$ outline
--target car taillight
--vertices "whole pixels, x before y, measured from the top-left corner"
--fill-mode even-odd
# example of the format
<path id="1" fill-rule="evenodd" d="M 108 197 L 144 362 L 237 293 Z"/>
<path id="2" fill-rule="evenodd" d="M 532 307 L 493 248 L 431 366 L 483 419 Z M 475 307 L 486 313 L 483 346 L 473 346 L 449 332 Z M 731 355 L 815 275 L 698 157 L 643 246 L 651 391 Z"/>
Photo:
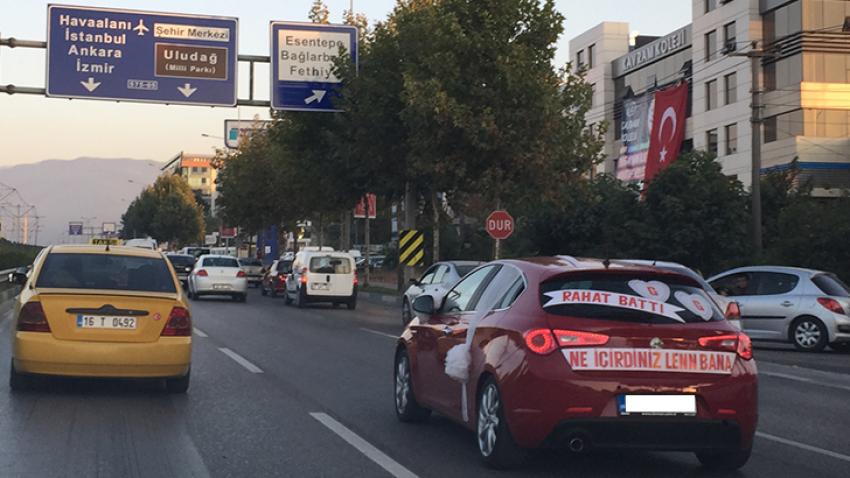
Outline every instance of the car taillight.
<path id="1" fill-rule="evenodd" d="M 742 358 L 748 360 L 752 359 L 753 355 L 752 343 L 750 338 L 746 334 L 741 333 L 735 334 L 702 337 L 698 339 L 699 345 L 703 348 L 714 350 L 733 352 L 737 353 Z"/>
<path id="2" fill-rule="evenodd" d="M 301 271 L 301 275 L 300 280 L 301 284 L 306 285 L 308 282 L 307 273 L 307 269 L 305 266 Z"/>
<path id="3" fill-rule="evenodd" d="M 246 277 L 246 273 L 244 271 L 240 270 L 237 272 L 237 276 L 238 278 L 242 278 Z"/>
<path id="4" fill-rule="evenodd" d="M 207 277 L 208 275 L 208 274 L 204 269 L 200 269 L 196 274 L 198 276 L 203 277 Z"/>
<path id="5" fill-rule="evenodd" d="M 279 273 L 278 278 L 280 282 L 285 282 L 287 278 L 287 274 L 280 274 Z"/>
<path id="6" fill-rule="evenodd" d="M 166 325 L 162 331 L 160 336 L 191 336 L 192 332 L 192 325 L 189 311 L 182 307 L 175 306 L 171 311 Z"/>
<path id="7" fill-rule="evenodd" d="M 359 281 L 357 273 L 355 271 L 353 279 L 353 285 L 356 286 L 359 284 Z"/>
<path id="8" fill-rule="evenodd" d="M 603 345 L 607 343 L 609 339 L 608 335 L 585 332 L 557 329 L 553 331 L 549 329 L 535 329 L 525 333 L 525 339 L 527 347 L 533 352 L 542 355 L 546 355 L 559 348 L 586 346 Z"/>
<path id="9" fill-rule="evenodd" d="M 36 332 L 51 332 L 51 330 L 42 306 L 39 302 L 28 302 L 22 307 L 18 317 L 17 326 L 17 331 Z"/>
<path id="10" fill-rule="evenodd" d="M 829 310 L 834 313 L 846 315 L 845 311 L 838 301 L 830 298 L 821 297 L 817 298 L 817 302 L 825 308 Z"/>

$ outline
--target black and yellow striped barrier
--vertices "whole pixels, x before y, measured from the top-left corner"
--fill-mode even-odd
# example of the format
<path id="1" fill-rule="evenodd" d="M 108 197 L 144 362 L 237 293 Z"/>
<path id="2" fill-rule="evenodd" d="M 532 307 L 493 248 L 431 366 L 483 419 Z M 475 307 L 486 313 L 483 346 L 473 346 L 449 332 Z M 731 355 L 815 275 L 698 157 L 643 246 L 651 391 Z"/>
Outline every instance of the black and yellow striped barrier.
<path id="1" fill-rule="evenodd" d="M 417 266 L 422 263 L 424 256 L 424 233 L 417 230 L 402 230 L 399 235 L 399 263 L 408 266 Z"/>

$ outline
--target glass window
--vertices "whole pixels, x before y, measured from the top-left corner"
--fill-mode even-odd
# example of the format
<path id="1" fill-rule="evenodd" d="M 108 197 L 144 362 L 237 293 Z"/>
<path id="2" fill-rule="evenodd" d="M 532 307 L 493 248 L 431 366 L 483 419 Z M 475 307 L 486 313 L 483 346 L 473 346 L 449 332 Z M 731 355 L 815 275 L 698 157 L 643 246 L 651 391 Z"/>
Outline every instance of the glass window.
<path id="1" fill-rule="evenodd" d="M 288 274 L 292 272 L 293 261 L 289 260 L 280 260 L 277 266 L 277 270 L 279 274 Z"/>
<path id="2" fill-rule="evenodd" d="M 102 254 L 51 253 L 47 256 L 38 276 L 36 286 L 40 288 L 57 288 L 103 290 L 126 290 L 150 292 L 176 292 L 175 286 L 171 273 L 163 259 L 158 258 Z"/>
<path id="3" fill-rule="evenodd" d="M 712 30 L 712 31 L 704 35 L 705 41 L 705 61 L 710 61 L 714 60 L 717 56 L 717 35 L 716 30 Z"/>
<path id="4" fill-rule="evenodd" d="M 576 68 L 581 70 L 584 64 L 584 52 L 585 51 L 581 50 L 577 52 L 576 57 Z"/>
<path id="5" fill-rule="evenodd" d="M 244 267 L 253 266 L 262 266 L 262 264 L 260 260 L 253 258 L 244 258 L 238 260 L 239 265 Z"/>
<path id="6" fill-rule="evenodd" d="M 199 169 L 198 167 L 192 167 L 192 173 L 198 173 Z"/>
<path id="7" fill-rule="evenodd" d="M 350 274 L 352 269 L 351 266 L 351 260 L 345 257 L 323 256 L 315 256 L 310 259 L 310 272 L 314 273 L 329 274 Z"/>
<path id="8" fill-rule="evenodd" d="M 714 10 L 716 8 L 717 4 L 717 0 L 704 0 L 704 13 L 707 13 Z"/>
<path id="9" fill-rule="evenodd" d="M 206 177 L 202 177 L 201 180 L 201 184 L 205 184 L 207 183 L 207 179 Z"/>
<path id="10" fill-rule="evenodd" d="M 732 23 L 725 24 L 723 28 L 724 36 L 724 40 L 723 44 L 727 51 L 734 51 L 736 48 L 736 26 L 735 22 L 730 22 Z"/>
<path id="11" fill-rule="evenodd" d="M 507 291 L 503 297 L 501 302 L 498 304 L 497 309 L 505 309 L 510 307 L 517 299 L 522 293 L 525 289 L 525 283 L 522 278 L 518 278 L 514 283 Z"/>
<path id="12" fill-rule="evenodd" d="M 194 266 L 195 261 L 195 257 L 190 255 L 166 255 L 167 258 L 175 268 L 175 269 L 180 268 L 190 267 Z"/>
<path id="13" fill-rule="evenodd" d="M 219 257 L 205 257 L 202 262 L 202 267 L 228 267 L 239 268 L 239 263 L 235 258 Z"/>
<path id="14" fill-rule="evenodd" d="M 705 83 L 706 89 L 706 98 L 705 102 L 706 106 L 706 111 L 709 111 L 715 108 L 717 104 L 717 80 L 710 80 Z"/>
<path id="15" fill-rule="evenodd" d="M 444 265 L 440 265 L 435 272 L 432 283 L 435 284 L 440 284 L 444 281 L 446 274 L 449 270 L 448 266 Z"/>
<path id="16" fill-rule="evenodd" d="M 486 311 L 493 310 L 498 308 L 508 290 L 513 286 L 517 279 L 521 279 L 521 274 L 518 269 L 510 266 L 502 266 L 482 294 L 475 307 L 477 311 Z"/>
<path id="17" fill-rule="evenodd" d="M 736 73 L 732 73 L 724 76 L 724 101 L 725 105 L 728 105 L 737 102 L 737 77 Z"/>
<path id="18" fill-rule="evenodd" d="M 420 285 L 428 285 L 433 283 L 435 274 L 438 267 L 435 265 L 428 269 L 419 280 Z"/>
<path id="19" fill-rule="evenodd" d="M 497 267 L 495 265 L 480 268 L 466 277 L 460 282 L 447 294 L 445 302 L 441 310 L 445 313 L 451 313 L 471 310 L 474 305 L 472 302 L 481 286 L 487 282 L 487 280 Z"/>
<path id="20" fill-rule="evenodd" d="M 595 44 L 589 46 L 587 52 L 588 50 L 588 68 L 593 68 L 595 64 Z"/>
<path id="21" fill-rule="evenodd" d="M 738 137 L 737 130 L 737 124 L 732 124 L 725 127 L 725 155 L 737 154 L 737 141 Z"/>
<path id="22" fill-rule="evenodd" d="M 711 129 L 706 132 L 706 150 L 710 153 L 717 155 L 718 151 L 718 134 L 717 129 Z"/>
<path id="23" fill-rule="evenodd" d="M 776 63 L 775 62 L 764 65 L 763 70 L 763 75 L 764 91 L 772 91 L 776 90 Z"/>
<path id="24" fill-rule="evenodd" d="M 792 274 L 765 272 L 759 272 L 755 274 L 757 285 L 756 295 L 776 295 L 788 293 L 796 287 L 799 281 L 798 276 Z"/>
<path id="25" fill-rule="evenodd" d="M 464 277 L 477 267 L 479 266 L 477 265 L 474 264 L 470 265 L 457 265 L 456 268 L 459 277 Z"/>
<path id="26" fill-rule="evenodd" d="M 751 272 L 742 272 L 729 275 L 716 279 L 709 284 L 721 295 L 733 297 L 755 295 L 755 286 Z"/>
<path id="27" fill-rule="evenodd" d="M 763 119 L 763 128 L 764 142 L 767 143 L 772 142 L 777 140 L 777 116 L 773 116 Z"/>
<path id="28" fill-rule="evenodd" d="M 596 85 L 594 84 L 590 84 L 591 93 L 590 98 L 590 106 L 593 107 L 595 102 L 596 89 Z"/>
<path id="29" fill-rule="evenodd" d="M 704 290 L 698 287 L 657 276 L 614 275 L 608 274 L 584 274 L 547 282 L 540 285 L 541 305 L 549 314 L 593 319 L 650 324 L 666 324 L 699 323 L 724 320 L 724 316 Z M 639 282 L 646 286 L 645 282 L 651 280 L 661 282 L 669 288 L 669 296 L 663 304 L 645 299 L 633 286 L 634 282 Z"/>
<path id="30" fill-rule="evenodd" d="M 818 274 L 812 277 L 812 281 L 823 293 L 831 296 L 846 297 L 850 297 L 850 288 L 837 277 L 833 274 L 827 273 L 822 274 Z"/>

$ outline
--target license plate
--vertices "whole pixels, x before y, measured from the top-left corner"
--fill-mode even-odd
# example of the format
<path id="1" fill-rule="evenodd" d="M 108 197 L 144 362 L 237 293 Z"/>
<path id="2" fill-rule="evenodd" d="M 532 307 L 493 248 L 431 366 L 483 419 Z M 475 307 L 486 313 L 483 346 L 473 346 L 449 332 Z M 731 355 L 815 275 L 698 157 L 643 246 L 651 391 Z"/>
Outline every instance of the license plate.
<path id="1" fill-rule="evenodd" d="M 315 290 L 328 290 L 328 284 L 326 283 L 313 283 L 312 285 L 312 289 Z"/>
<path id="2" fill-rule="evenodd" d="M 618 407 L 620 415 L 661 415 L 665 416 L 674 415 L 696 415 L 696 401 L 694 395 L 618 395 Z"/>
<path id="3" fill-rule="evenodd" d="M 214 284 L 213 287 L 214 290 L 226 290 L 231 289 L 231 285 L 227 284 Z"/>
<path id="4" fill-rule="evenodd" d="M 77 315 L 77 327 L 87 329 L 112 329 L 135 330 L 137 327 L 137 318 L 133 317 L 113 316 L 83 315 Z"/>

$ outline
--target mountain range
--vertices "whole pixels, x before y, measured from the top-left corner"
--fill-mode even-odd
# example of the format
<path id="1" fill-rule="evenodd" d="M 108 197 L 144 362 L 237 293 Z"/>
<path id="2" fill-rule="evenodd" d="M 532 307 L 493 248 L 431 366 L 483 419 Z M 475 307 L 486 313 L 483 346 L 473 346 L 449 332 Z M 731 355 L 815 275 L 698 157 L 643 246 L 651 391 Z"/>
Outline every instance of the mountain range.
<path id="1" fill-rule="evenodd" d="M 87 226 L 100 229 L 103 223 L 115 223 L 120 228 L 120 218 L 132 200 L 159 175 L 163 163 L 155 161 L 124 158 L 78 158 L 71 160 L 47 160 L 35 163 L 10 166 L 0 168 L 0 183 L 16 189 L 27 203 L 36 207 L 40 229 L 38 235 L 38 244 L 43 245 L 74 242 L 82 242 L 82 238 L 68 236 L 68 222 L 85 222 Z M 4 225 L 2 233 L 7 236 L 10 232 L 9 227 Z M 10 223 L 9 217 L 3 217 L 4 222 Z"/>

